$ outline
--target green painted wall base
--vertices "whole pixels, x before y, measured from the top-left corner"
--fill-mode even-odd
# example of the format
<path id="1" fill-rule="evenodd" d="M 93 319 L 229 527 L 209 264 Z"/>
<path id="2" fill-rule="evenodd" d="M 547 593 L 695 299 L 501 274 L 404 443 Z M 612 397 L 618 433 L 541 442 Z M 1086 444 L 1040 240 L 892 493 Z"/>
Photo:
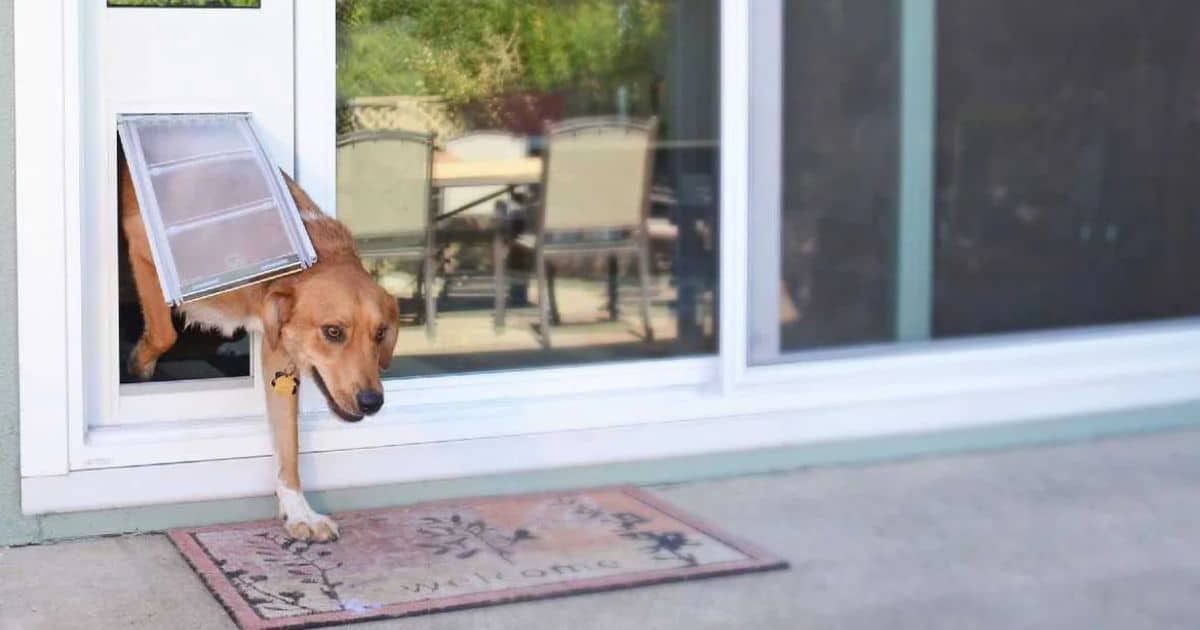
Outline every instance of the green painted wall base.
<path id="1" fill-rule="evenodd" d="M 622 483 L 645 485 L 684 482 L 740 475 L 778 472 L 813 466 L 854 465 L 908 458 L 1066 442 L 1171 429 L 1200 428 L 1200 402 L 1173 406 L 969 430 L 897 436 L 786 447 L 748 452 L 678 458 L 607 466 L 566 469 L 551 475 L 541 472 L 392 485 L 314 493 L 309 496 L 315 508 L 333 512 L 413 503 L 432 499 L 528 492 Z M 0 544 L 18 544 L 114 533 L 154 531 L 172 527 L 268 518 L 275 514 L 274 498 L 263 497 L 42 516 L 34 519 L 0 520 Z"/>
<path id="2" fill-rule="evenodd" d="M 20 516 L 18 486 L 19 464 L 17 459 L 18 445 L 18 374 L 17 363 L 15 213 L 13 52 L 12 0 L 0 0 L 0 542 L 35 540 L 40 535 L 36 522 Z"/>

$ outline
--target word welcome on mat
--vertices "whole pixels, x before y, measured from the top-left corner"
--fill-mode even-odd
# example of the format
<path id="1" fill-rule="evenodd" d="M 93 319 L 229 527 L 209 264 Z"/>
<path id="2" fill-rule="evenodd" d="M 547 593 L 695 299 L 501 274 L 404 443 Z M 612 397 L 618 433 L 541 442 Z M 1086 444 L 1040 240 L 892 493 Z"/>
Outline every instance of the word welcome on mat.
<path id="1" fill-rule="evenodd" d="M 307 627 L 413 615 L 510 602 L 787 567 L 786 562 L 716 529 L 636 488 L 619 487 L 573 492 L 456 500 L 339 515 L 342 539 L 331 543 L 307 543 L 289 539 L 277 520 L 169 531 L 169 536 L 242 629 Z"/>

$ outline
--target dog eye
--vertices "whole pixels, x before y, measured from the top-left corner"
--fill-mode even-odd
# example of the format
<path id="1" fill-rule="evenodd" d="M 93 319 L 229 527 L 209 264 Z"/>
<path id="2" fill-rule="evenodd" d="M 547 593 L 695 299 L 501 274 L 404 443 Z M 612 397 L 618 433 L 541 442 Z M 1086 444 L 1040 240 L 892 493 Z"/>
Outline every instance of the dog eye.
<path id="1" fill-rule="evenodd" d="M 344 329 L 339 326 L 325 326 L 322 330 L 326 339 L 332 342 L 340 342 L 344 336 Z"/>
<path id="2" fill-rule="evenodd" d="M 380 327 L 375 333 L 374 339 L 376 343 L 382 343 L 387 333 L 387 327 Z"/>

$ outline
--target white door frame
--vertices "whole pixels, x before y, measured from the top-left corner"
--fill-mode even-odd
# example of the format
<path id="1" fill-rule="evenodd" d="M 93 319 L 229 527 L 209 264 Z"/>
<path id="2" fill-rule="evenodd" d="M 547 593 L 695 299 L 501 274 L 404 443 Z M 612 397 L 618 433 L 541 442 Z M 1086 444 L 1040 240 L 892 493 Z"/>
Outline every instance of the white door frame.
<path id="1" fill-rule="evenodd" d="M 719 356 L 390 381 L 389 413 L 358 425 L 336 424 L 319 411 L 302 416 L 305 486 L 313 490 L 707 453 L 968 427 L 1195 400 L 1200 370 L 1200 324 L 1195 320 L 817 353 L 791 365 L 746 366 L 750 202 L 757 183 L 750 178 L 755 133 L 770 133 L 771 123 L 750 124 L 752 93 L 757 94 L 771 59 L 750 61 L 753 23 L 748 0 L 721 1 L 721 335 Z M 261 418 L 251 417 L 87 429 L 84 383 L 81 239 L 81 96 L 90 78 L 80 71 L 80 14 L 74 0 L 17 0 L 15 10 L 17 212 L 22 504 L 26 514 L 269 494 L 271 487 L 268 429 Z M 316 38 L 298 47 L 296 60 L 325 70 L 297 75 L 297 125 L 329 130 L 327 138 L 299 134 L 297 168 L 302 182 L 320 201 L 331 202 L 333 150 L 332 98 L 316 106 L 331 89 L 332 58 L 315 51 L 333 48 L 332 0 L 297 1 L 296 24 Z M 907 11 L 931 0 L 904 0 Z"/>
<path id="2" fill-rule="evenodd" d="M 87 211 L 79 213 L 83 269 L 114 270 L 118 267 L 117 153 L 112 133 L 118 114 L 176 112 L 249 112 L 254 114 L 268 152 L 285 171 L 294 172 L 295 136 L 294 7 L 292 0 L 263 0 L 259 10 L 127 8 L 107 8 L 104 0 L 77 2 L 82 85 L 79 91 L 81 139 L 79 164 L 89 165 L 80 172 L 81 204 Z M 266 412 L 258 371 L 258 343 L 251 343 L 250 377 L 210 379 L 173 383 L 120 384 L 114 358 L 118 356 L 118 280 L 115 273 L 96 273 L 83 282 L 82 306 L 90 316 L 82 321 L 84 405 L 90 427 L 256 415 Z M 210 51 L 209 40 L 229 37 L 231 43 Z M 89 458 L 72 457 L 72 467 L 81 466 Z"/>

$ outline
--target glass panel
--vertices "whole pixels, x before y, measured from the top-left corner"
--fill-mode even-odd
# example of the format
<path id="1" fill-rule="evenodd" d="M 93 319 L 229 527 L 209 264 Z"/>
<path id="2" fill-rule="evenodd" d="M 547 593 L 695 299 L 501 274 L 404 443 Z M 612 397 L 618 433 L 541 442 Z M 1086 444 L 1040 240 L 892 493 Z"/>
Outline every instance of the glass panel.
<path id="1" fill-rule="evenodd" d="M 894 336 L 897 203 L 898 117 L 898 5 L 894 0 L 790 0 L 783 2 L 783 119 L 780 241 L 781 267 L 779 295 L 780 351 L 891 340 Z"/>
<path id="2" fill-rule="evenodd" d="M 707 353 L 715 350 L 718 128 L 718 3 L 714 0 L 499 0 L 481 4 L 456 1 L 342 0 L 337 3 L 338 215 L 356 233 L 365 265 L 400 302 L 403 323 L 391 375 L 400 376 Z"/>
<path id="3" fill-rule="evenodd" d="M 938 3 L 938 52 L 937 235 L 934 334 L 948 336 L 1136 321 L 1195 314 L 1200 306 L 1200 260 L 1200 182 L 1194 172 L 1200 161 L 1200 78 L 1195 61 L 1200 53 L 1200 4 L 1190 0 L 1090 0 L 1076 3 L 1027 0 L 958 0 Z"/>
<path id="4" fill-rule="evenodd" d="M 884 0 L 781 0 L 782 115 L 780 210 L 754 208 L 752 243 L 771 243 L 774 212 L 781 237 L 779 292 L 752 274 L 750 358 L 755 364 L 788 357 L 785 352 L 823 346 L 949 337 L 1145 321 L 1194 315 L 1200 307 L 1200 277 L 1188 272 L 1200 264 L 1200 187 L 1192 171 L 1200 154 L 1200 75 L 1192 62 L 1200 52 L 1200 4 L 1186 0 L 1100 0 L 1084 3 L 1048 3 L 1031 0 L 958 0 L 933 4 Z M 761 274 L 777 256 L 756 249 L 752 270 Z M 779 321 L 779 339 L 757 332 Z M 933 192 L 926 192 L 928 168 L 933 168 Z"/>

